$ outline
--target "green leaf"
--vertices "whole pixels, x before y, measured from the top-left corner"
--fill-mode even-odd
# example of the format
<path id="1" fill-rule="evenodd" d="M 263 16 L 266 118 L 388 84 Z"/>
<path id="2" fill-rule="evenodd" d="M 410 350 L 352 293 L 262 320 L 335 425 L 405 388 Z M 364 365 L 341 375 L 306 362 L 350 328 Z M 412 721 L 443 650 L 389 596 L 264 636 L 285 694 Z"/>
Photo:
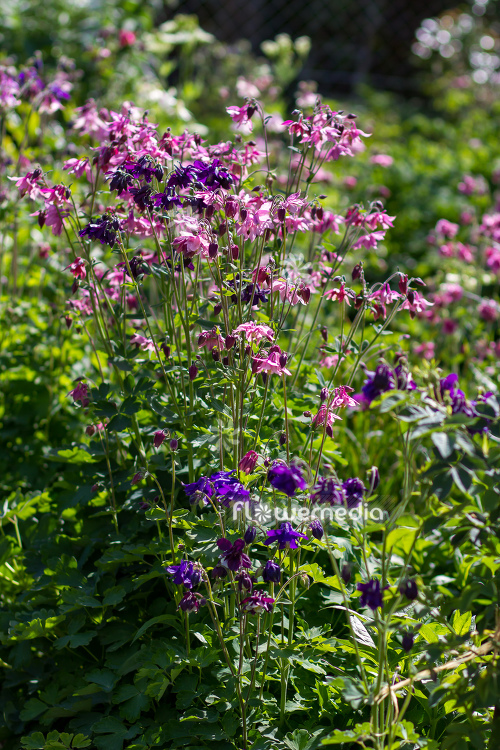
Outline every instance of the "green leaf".
<path id="1" fill-rule="evenodd" d="M 29 721 L 39 716 L 43 713 L 49 708 L 46 703 L 43 702 L 36 698 L 31 698 L 26 702 L 24 707 L 20 714 L 20 718 L 24 721 Z"/>
<path id="2" fill-rule="evenodd" d="M 471 612 L 467 612 L 462 615 L 459 610 L 455 610 L 452 621 L 452 626 L 456 633 L 460 636 L 465 635 L 469 632 L 471 625 L 472 616 Z"/>
<path id="3" fill-rule="evenodd" d="M 454 447 L 454 442 L 450 436 L 450 435 L 444 432 L 435 432 L 431 434 L 431 439 L 439 453 L 442 458 L 445 459 L 449 457 L 453 453 Z"/>

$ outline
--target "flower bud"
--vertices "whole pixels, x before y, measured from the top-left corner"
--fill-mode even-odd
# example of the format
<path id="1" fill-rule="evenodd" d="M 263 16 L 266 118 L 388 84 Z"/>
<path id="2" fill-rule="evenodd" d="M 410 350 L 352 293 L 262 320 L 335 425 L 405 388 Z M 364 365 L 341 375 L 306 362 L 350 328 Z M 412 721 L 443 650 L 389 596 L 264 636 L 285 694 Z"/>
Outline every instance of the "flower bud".
<path id="1" fill-rule="evenodd" d="M 251 474 L 256 466 L 258 459 L 258 454 L 255 450 L 250 450 L 243 456 L 238 465 L 239 471 L 240 471 L 246 474 Z"/>
<path id="2" fill-rule="evenodd" d="M 316 215 L 319 220 L 322 221 L 324 214 L 324 210 L 322 206 L 318 206 L 316 211 Z"/>
<path id="3" fill-rule="evenodd" d="M 286 215 L 286 209 L 282 206 L 278 208 L 277 212 L 277 216 L 278 220 L 280 223 L 284 222 Z"/>
<path id="4" fill-rule="evenodd" d="M 354 266 L 352 273 L 352 280 L 354 281 L 362 276 L 363 268 L 362 263 L 359 263 Z"/>
<path id="5" fill-rule="evenodd" d="M 283 368 L 286 366 L 288 358 L 288 354 L 282 351 L 279 357 L 279 363 L 281 368 Z"/>
<path id="6" fill-rule="evenodd" d="M 178 447 L 178 441 L 176 438 L 172 438 L 169 445 L 172 452 L 173 452 L 177 451 Z"/>
<path id="7" fill-rule="evenodd" d="M 265 385 L 267 382 L 268 376 L 266 372 L 262 372 L 261 375 L 263 384 Z"/>
<path id="8" fill-rule="evenodd" d="M 226 222 L 222 222 L 219 226 L 218 229 L 218 233 L 221 237 L 225 235 L 227 230 L 227 224 Z"/>
<path id="9" fill-rule="evenodd" d="M 226 568 L 219 564 L 217 564 L 213 569 L 211 572 L 211 576 L 215 579 L 223 578 L 227 577 L 228 574 Z"/>
<path id="10" fill-rule="evenodd" d="M 373 491 L 377 488 L 380 482 L 379 470 L 376 466 L 372 466 L 367 472 L 367 476 L 370 486 L 369 491 L 369 495 L 371 495 Z"/>
<path id="11" fill-rule="evenodd" d="M 403 648 L 407 653 L 413 648 L 414 642 L 414 637 L 413 633 L 409 632 L 408 632 L 403 635 L 402 640 L 402 644 L 401 644 Z"/>
<path id="12" fill-rule="evenodd" d="M 236 337 L 230 334 L 231 335 L 226 336 L 225 341 L 225 349 L 229 351 L 234 345 L 236 341 Z"/>
<path id="13" fill-rule="evenodd" d="M 265 583 L 279 583 L 281 579 L 281 572 L 279 564 L 272 560 L 268 560 L 262 572 L 262 577 Z"/>
<path id="14" fill-rule="evenodd" d="M 222 306 L 220 304 L 216 304 L 218 305 L 215 305 L 213 312 L 215 316 L 218 316 L 222 310 Z"/>
<path id="15" fill-rule="evenodd" d="M 363 295 L 359 294 L 361 295 L 357 295 L 355 299 L 354 304 L 355 309 L 360 309 L 363 303 Z"/>
<path id="16" fill-rule="evenodd" d="M 410 289 L 407 294 L 407 298 L 411 305 L 412 304 L 413 304 L 415 300 L 415 293 L 414 291 Z"/>
<path id="17" fill-rule="evenodd" d="M 153 443 L 155 448 L 159 448 L 165 440 L 166 439 L 166 435 L 164 431 L 163 430 L 159 430 L 154 433 L 154 439 Z"/>
<path id="18" fill-rule="evenodd" d="M 281 432 L 279 438 L 279 445 L 282 446 L 286 445 L 287 441 L 287 436 L 285 432 Z"/>
<path id="19" fill-rule="evenodd" d="M 414 283 L 418 286 L 426 286 L 426 283 L 420 278 L 418 277 L 413 279 L 413 283 Z"/>
<path id="20" fill-rule="evenodd" d="M 234 218 L 238 211 L 238 203 L 230 197 L 226 201 L 225 207 L 224 209 L 226 217 L 230 218 Z"/>
<path id="21" fill-rule="evenodd" d="M 228 366 L 229 364 L 229 358 L 228 356 L 224 356 L 222 359 L 222 363 L 224 366 Z"/>
<path id="22" fill-rule="evenodd" d="M 88 425 L 85 430 L 86 434 L 91 437 L 95 434 L 96 430 L 96 427 L 93 425 Z"/>
<path id="23" fill-rule="evenodd" d="M 309 527 L 311 531 L 313 537 L 319 540 L 324 536 L 324 530 L 320 520 L 315 518 L 311 522 Z"/>
<path id="24" fill-rule="evenodd" d="M 254 526 L 249 526 L 245 532 L 244 537 L 243 537 L 246 545 L 253 543 L 256 537 L 257 533 L 257 528 Z"/>
<path id="25" fill-rule="evenodd" d="M 246 219 L 248 215 L 248 210 L 245 208 L 241 208 L 240 211 L 240 218 L 243 223 Z"/>
<path id="26" fill-rule="evenodd" d="M 217 362 L 220 360 L 220 356 L 219 349 L 215 346 L 214 346 L 211 351 L 213 361 Z"/>
<path id="27" fill-rule="evenodd" d="M 328 332 L 326 327 L 322 327 L 320 330 L 321 335 L 325 343 L 328 341 Z"/>
<path id="28" fill-rule="evenodd" d="M 215 212 L 215 208 L 214 205 L 208 205 L 205 209 L 205 218 L 207 219 L 211 219 Z"/>
<path id="29" fill-rule="evenodd" d="M 171 353 L 171 349 L 169 345 L 165 343 L 163 343 L 162 345 L 161 343 L 161 348 L 166 358 L 169 358 Z"/>
<path id="30" fill-rule="evenodd" d="M 399 588 L 399 593 L 410 601 L 414 601 L 418 596 L 418 589 L 417 585 L 415 581 L 411 579 L 407 579 L 402 582 Z"/>
<path id="31" fill-rule="evenodd" d="M 404 295 L 406 295 L 408 290 L 408 278 L 407 274 L 401 274 L 399 280 L 398 284 L 400 292 Z"/>
<path id="32" fill-rule="evenodd" d="M 70 329 L 72 324 L 72 318 L 68 316 L 65 317 L 65 322 L 67 329 Z"/>
<path id="33" fill-rule="evenodd" d="M 231 256 L 233 260 L 233 261 L 237 261 L 239 257 L 239 247 L 235 244 L 234 243 L 231 247 Z"/>
<path id="34" fill-rule="evenodd" d="M 197 377 L 198 373 L 198 369 L 196 365 L 192 364 L 189 368 L 188 373 L 189 371 L 189 379 L 192 381 Z"/>
<path id="35" fill-rule="evenodd" d="M 329 392 L 327 387 L 323 387 L 320 392 L 320 399 L 323 404 L 329 397 Z"/>
<path id="36" fill-rule="evenodd" d="M 131 485 L 134 485 L 139 483 L 144 477 L 143 473 L 141 472 L 137 472 L 133 477 L 131 481 Z"/>
<path id="37" fill-rule="evenodd" d="M 298 582 L 307 589 L 309 589 L 311 581 L 311 580 L 307 574 L 303 573 L 298 576 Z"/>
<path id="38" fill-rule="evenodd" d="M 238 584 L 239 591 L 251 591 L 253 587 L 252 579 L 247 572 L 243 571 L 243 572 L 239 573 L 236 577 Z"/>
<path id="39" fill-rule="evenodd" d="M 208 249 L 208 253 L 210 258 L 213 259 L 216 257 L 218 250 L 218 244 L 214 242 L 212 242 L 211 244 L 210 242 Z"/>
<path id="40" fill-rule="evenodd" d="M 341 577 L 343 581 L 346 585 L 350 582 L 352 573 L 351 569 L 351 565 L 348 563 L 344 563 L 341 570 Z"/>
<path id="41" fill-rule="evenodd" d="M 312 415 L 311 411 L 307 410 L 303 412 L 303 416 L 307 418 L 310 418 Z"/>

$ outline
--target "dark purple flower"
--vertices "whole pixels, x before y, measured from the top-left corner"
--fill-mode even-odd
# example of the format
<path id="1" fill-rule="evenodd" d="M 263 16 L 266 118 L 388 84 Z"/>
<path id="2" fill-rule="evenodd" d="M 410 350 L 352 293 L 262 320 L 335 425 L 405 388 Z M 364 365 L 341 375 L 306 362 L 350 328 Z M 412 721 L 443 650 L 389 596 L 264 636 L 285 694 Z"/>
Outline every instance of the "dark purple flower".
<path id="1" fill-rule="evenodd" d="M 197 366 L 193 363 L 194 364 L 191 364 L 188 371 L 189 375 L 189 379 L 192 381 L 196 378 L 198 374 L 198 370 Z"/>
<path id="2" fill-rule="evenodd" d="M 254 284 L 248 284 L 243 290 L 241 294 L 241 302 L 246 303 L 252 302 L 252 307 L 259 303 L 263 304 L 267 303 L 267 297 L 269 292 L 261 290 L 258 285 L 255 285 L 255 293 L 254 290 Z M 253 293 L 253 299 L 251 298 Z"/>
<path id="3" fill-rule="evenodd" d="M 342 486 L 344 493 L 347 506 L 349 509 L 356 508 L 363 501 L 363 497 L 366 490 L 365 486 L 361 480 L 357 478 L 349 478 L 343 482 Z"/>
<path id="4" fill-rule="evenodd" d="M 473 405 L 467 401 L 466 397 L 463 391 L 457 387 L 458 385 L 458 376 L 453 373 L 440 380 L 440 389 L 441 397 L 444 398 L 447 393 L 451 402 L 452 414 L 461 413 L 469 417 L 478 416 Z"/>
<path id="5" fill-rule="evenodd" d="M 345 493 L 343 487 L 332 478 L 326 478 L 318 477 L 317 483 L 314 485 L 312 493 L 310 497 L 313 503 L 326 503 L 332 506 L 337 505 L 344 505 L 345 499 Z"/>
<path id="6" fill-rule="evenodd" d="M 177 206 L 182 207 L 182 203 L 179 197 L 172 188 L 167 188 L 165 192 L 158 193 L 153 196 L 153 202 L 156 207 L 160 207 L 166 210 L 170 210 L 172 207 Z"/>
<path id="7" fill-rule="evenodd" d="M 169 445 L 172 452 L 173 451 L 174 452 L 178 450 L 178 442 L 177 438 L 172 438 Z"/>
<path id="8" fill-rule="evenodd" d="M 266 597 L 264 591 L 255 591 L 252 595 L 243 600 L 240 604 L 242 611 L 255 614 L 259 614 L 264 611 L 271 612 L 273 608 L 274 598 Z"/>
<path id="9" fill-rule="evenodd" d="M 380 363 L 377 367 L 375 371 L 365 382 L 362 388 L 362 393 L 365 401 L 370 402 L 377 398 L 383 393 L 396 388 L 397 383 L 395 375 L 389 366 L 384 363 Z"/>
<path id="10" fill-rule="evenodd" d="M 400 594 L 408 599 L 408 600 L 413 601 L 418 597 L 418 589 L 417 585 L 415 581 L 411 579 L 407 579 L 400 584 L 399 590 Z"/>
<path id="11" fill-rule="evenodd" d="M 279 549 L 294 549 L 298 548 L 297 539 L 301 538 L 308 539 L 307 535 L 295 531 L 289 522 L 283 522 L 281 525 L 279 530 L 273 530 L 267 531 L 267 538 L 264 542 L 265 545 L 269 545 L 275 542 L 279 542 Z"/>
<path id="12" fill-rule="evenodd" d="M 143 276 L 147 273 L 149 273 L 149 266 L 141 255 L 131 257 L 129 262 L 130 270 L 133 278 L 137 280 L 138 278 Z"/>
<path id="13" fill-rule="evenodd" d="M 319 540 L 324 536 L 324 530 L 320 520 L 315 518 L 311 522 L 309 526 L 313 537 Z"/>
<path id="14" fill-rule="evenodd" d="M 249 574 L 245 571 L 241 571 L 236 577 L 237 582 L 239 591 L 251 591 L 253 587 L 253 581 Z"/>
<path id="15" fill-rule="evenodd" d="M 357 589 L 362 592 L 360 599 L 360 605 L 363 607 L 367 606 L 374 612 L 378 607 L 382 607 L 383 597 L 380 587 L 380 581 L 376 579 L 372 579 L 366 583 L 357 583 Z"/>
<path id="16" fill-rule="evenodd" d="M 244 537 L 243 537 L 246 545 L 253 543 L 256 537 L 257 532 L 257 528 L 254 526 L 249 526 L 245 532 Z"/>
<path id="17" fill-rule="evenodd" d="M 140 211 L 144 211 L 148 208 L 153 208 L 152 192 L 152 188 L 147 185 L 143 185 L 143 186 L 139 188 L 131 187 L 129 191 L 133 196 L 134 203 L 136 204 Z"/>
<path id="18" fill-rule="evenodd" d="M 206 603 L 206 599 L 199 594 L 193 592 L 189 592 L 184 595 L 179 604 L 178 608 L 185 612 L 189 613 L 194 612 L 198 612 L 200 607 Z"/>
<path id="19" fill-rule="evenodd" d="M 191 183 L 193 179 L 192 170 L 190 166 L 186 167 L 183 167 L 179 164 L 170 175 L 167 183 L 167 187 L 170 188 L 178 187 L 179 188 L 187 188 Z"/>
<path id="20" fill-rule="evenodd" d="M 117 190 L 118 198 L 131 187 L 133 183 L 132 181 L 132 177 L 127 171 L 122 168 L 118 168 L 113 174 L 109 186 L 111 191 Z"/>
<path id="21" fill-rule="evenodd" d="M 275 462 L 271 467 L 268 473 L 268 478 L 270 482 L 271 486 L 292 498 L 298 488 L 302 490 L 306 488 L 306 482 L 297 466 L 293 465 L 289 466 L 283 463 Z"/>
<path id="22" fill-rule="evenodd" d="M 402 647 L 407 653 L 413 648 L 414 642 L 414 634 L 410 632 L 405 632 L 402 638 Z"/>
<path id="23" fill-rule="evenodd" d="M 346 585 L 350 582 L 352 574 L 351 565 L 348 563 L 344 563 L 341 570 L 341 577 L 343 581 Z"/>
<path id="24" fill-rule="evenodd" d="M 183 585 L 185 588 L 190 589 L 196 586 L 200 583 L 202 576 L 202 568 L 197 564 L 183 560 L 180 564 L 167 566 L 165 568 L 166 572 L 173 577 L 173 583 L 177 585 Z"/>
<path id="25" fill-rule="evenodd" d="M 279 564 L 272 560 L 268 560 L 265 565 L 262 571 L 262 577 L 265 583 L 279 583 L 281 579 L 281 570 Z"/>
<path id="26" fill-rule="evenodd" d="M 147 156 L 143 156 L 135 163 L 128 162 L 125 166 L 125 169 L 134 177 L 138 179 L 144 179 L 149 185 L 154 177 L 160 182 L 163 178 L 163 167 Z"/>
<path id="27" fill-rule="evenodd" d="M 212 577 L 216 580 L 220 578 L 222 579 L 223 578 L 227 577 L 228 573 L 226 568 L 219 564 L 217 564 L 213 569 L 211 573 Z"/>
<path id="28" fill-rule="evenodd" d="M 245 543 L 243 539 L 238 539 L 232 544 L 228 539 L 222 538 L 217 543 L 220 549 L 224 551 L 225 554 L 221 555 L 220 559 L 222 564 L 230 570 L 234 572 L 238 571 L 241 568 L 251 568 L 251 563 L 250 558 L 244 553 Z"/>
<path id="29" fill-rule="evenodd" d="M 397 382 L 396 385 L 399 390 L 416 390 L 416 384 L 413 379 L 411 374 L 406 365 L 401 361 L 394 369 L 394 373 Z"/>
<path id="30" fill-rule="evenodd" d="M 116 235 L 120 227 L 119 221 L 114 217 L 104 213 L 101 218 L 90 222 L 84 229 L 79 232 L 79 237 L 86 237 L 90 239 L 97 240 L 102 244 L 107 244 L 111 249 L 114 245 L 116 240 Z"/>
<path id="31" fill-rule="evenodd" d="M 189 498 L 191 503 L 199 502 L 200 499 L 204 499 L 205 505 L 209 504 L 208 498 L 212 497 L 214 493 L 214 489 L 208 477 L 201 477 L 195 482 L 184 485 L 184 489 Z"/>

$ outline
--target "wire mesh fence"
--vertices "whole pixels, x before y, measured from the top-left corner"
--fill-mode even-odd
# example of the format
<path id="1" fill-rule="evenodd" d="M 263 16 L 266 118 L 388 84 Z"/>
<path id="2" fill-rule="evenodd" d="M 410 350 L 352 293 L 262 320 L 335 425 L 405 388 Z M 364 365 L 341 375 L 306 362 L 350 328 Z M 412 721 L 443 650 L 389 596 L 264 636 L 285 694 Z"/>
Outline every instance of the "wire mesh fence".
<path id="1" fill-rule="evenodd" d="M 222 41 L 231 43 L 243 38 L 248 39 L 257 52 L 262 41 L 273 38 L 277 33 L 286 32 L 293 38 L 307 34 L 312 40 L 312 49 L 301 77 L 317 81 L 322 92 L 349 91 L 362 82 L 378 87 L 409 93 L 416 89 L 416 83 L 411 59 L 411 46 L 416 30 L 424 18 L 437 15 L 454 5 L 452 0 L 174 0 L 165 0 L 165 17 L 170 18 L 176 13 L 192 13 L 198 16 L 201 26 Z"/>

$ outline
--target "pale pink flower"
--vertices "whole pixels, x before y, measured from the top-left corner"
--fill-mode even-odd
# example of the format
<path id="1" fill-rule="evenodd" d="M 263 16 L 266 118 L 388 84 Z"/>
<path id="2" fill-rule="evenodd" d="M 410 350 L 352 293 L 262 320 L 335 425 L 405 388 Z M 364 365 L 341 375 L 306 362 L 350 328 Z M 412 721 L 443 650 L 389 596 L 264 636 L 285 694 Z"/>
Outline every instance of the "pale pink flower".
<path id="1" fill-rule="evenodd" d="M 459 225 L 451 222 L 445 219 L 441 219 L 437 223 L 435 229 L 438 235 L 440 235 L 449 239 L 453 239 L 457 234 L 459 230 Z"/>
<path id="2" fill-rule="evenodd" d="M 379 241 L 383 240 L 385 236 L 385 231 L 375 231 L 362 236 L 353 244 L 352 249 L 355 250 L 364 247 L 367 249 L 376 249 Z"/>
<path id="3" fill-rule="evenodd" d="M 88 157 L 79 159 L 72 158 L 63 163 L 63 170 L 68 170 L 68 174 L 73 174 L 77 177 L 81 177 L 85 173 L 87 179 L 90 183 L 92 180 L 92 171 L 90 161 Z"/>
<path id="4" fill-rule="evenodd" d="M 16 180 L 16 186 L 20 193 L 20 197 L 24 197 L 26 195 L 32 199 L 38 198 L 41 194 L 41 186 L 37 183 L 43 175 L 41 169 L 36 169 L 19 178 L 15 177 L 9 177 L 10 180 Z"/>
<path id="5" fill-rule="evenodd" d="M 350 386 L 340 386 L 335 389 L 334 397 L 330 406 L 332 409 L 350 407 L 359 405 L 357 401 L 349 395 L 348 391 L 354 391 Z"/>
<path id="6" fill-rule="evenodd" d="M 325 298 L 331 300 L 342 302 L 346 302 L 350 306 L 349 298 L 351 297 L 350 290 L 346 290 L 345 283 L 342 283 L 340 288 L 327 291 L 323 296 Z"/>
<path id="7" fill-rule="evenodd" d="M 237 127 L 246 127 L 251 132 L 253 129 L 253 125 L 251 121 L 251 117 L 255 111 L 255 108 L 245 104 L 243 107 L 231 106 L 226 108 L 226 110 Z M 248 114 L 250 110 L 250 115 Z"/>
<path id="8" fill-rule="evenodd" d="M 225 343 L 223 338 L 218 327 L 214 327 L 214 328 L 208 331 L 204 331 L 199 335 L 198 340 L 198 348 L 206 347 L 207 349 L 211 350 L 215 347 L 220 351 L 225 348 Z"/>
<path id="9" fill-rule="evenodd" d="M 247 340 L 251 343 L 256 343 L 258 344 L 265 338 L 272 342 L 274 339 L 274 333 L 270 327 L 264 324 L 259 324 L 255 322 L 250 322 L 239 325 L 233 332 L 233 336 L 238 333 L 244 333 Z"/>
<path id="10" fill-rule="evenodd" d="M 281 299 L 283 301 L 287 300 L 291 305 L 302 304 L 307 304 L 310 296 L 310 290 L 301 282 L 297 283 L 288 281 L 282 278 L 279 278 L 272 281 L 270 287 L 273 292 L 278 291 Z"/>
<path id="11" fill-rule="evenodd" d="M 131 344 L 134 344 L 143 351 L 148 351 L 146 350 L 155 351 L 154 341 L 137 333 L 136 333 L 131 336 L 130 341 Z"/>
<path id="12" fill-rule="evenodd" d="M 384 154 L 377 154 L 379 155 L 374 155 L 370 158 L 370 162 L 375 165 L 383 167 L 389 167 L 393 165 L 394 160 L 391 156 Z"/>
<path id="13" fill-rule="evenodd" d="M 286 353 L 282 352 L 279 346 L 275 345 L 270 349 L 267 357 L 258 357 L 254 356 L 252 359 L 252 372 L 256 374 L 264 372 L 265 373 L 281 375 L 291 375 L 291 373 L 286 367 L 288 356 Z"/>
<path id="14" fill-rule="evenodd" d="M 421 356 L 429 360 L 433 359 L 435 355 L 435 346 L 434 342 L 425 342 L 421 344 L 414 347 L 414 351 L 417 356 Z"/>

